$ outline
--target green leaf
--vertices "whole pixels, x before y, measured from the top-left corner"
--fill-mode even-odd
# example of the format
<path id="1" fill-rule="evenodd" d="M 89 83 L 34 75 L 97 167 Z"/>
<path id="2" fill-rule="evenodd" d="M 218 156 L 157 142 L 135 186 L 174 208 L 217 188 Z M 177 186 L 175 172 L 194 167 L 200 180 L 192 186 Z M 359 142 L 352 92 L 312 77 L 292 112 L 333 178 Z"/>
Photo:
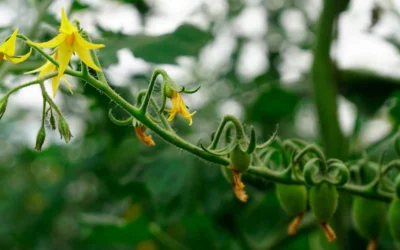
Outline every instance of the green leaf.
<path id="1" fill-rule="evenodd" d="M 107 66 L 117 62 L 116 51 L 120 49 L 127 48 L 132 51 L 135 57 L 141 58 L 148 62 L 163 64 L 176 64 L 176 58 L 180 56 L 196 56 L 203 47 L 212 39 L 212 35 L 208 32 L 202 30 L 190 24 L 183 24 L 171 33 L 158 36 L 151 36 L 143 34 L 128 36 L 121 34 L 113 34 L 113 36 L 109 33 L 103 33 L 103 35 L 109 35 L 105 42 L 106 47 L 100 51 L 103 65 Z"/>

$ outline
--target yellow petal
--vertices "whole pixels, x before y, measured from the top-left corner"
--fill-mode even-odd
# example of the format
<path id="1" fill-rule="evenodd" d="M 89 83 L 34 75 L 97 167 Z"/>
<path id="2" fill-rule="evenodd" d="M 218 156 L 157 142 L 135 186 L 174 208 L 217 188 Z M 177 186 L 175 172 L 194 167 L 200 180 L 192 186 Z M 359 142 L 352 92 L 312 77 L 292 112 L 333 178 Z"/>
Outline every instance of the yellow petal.
<path id="1" fill-rule="evenodd" d="M 71 94 L 73 94 L 72 87 L 72 86 L 64 75 L 61 77 L 62 81 L 63 79 L 65 83 Z"/>
<path id="2" fill-rule="evenodd" d="M 74 43 L 74 49 L 75 51 L 83 62 L 89 67 L 95 70 L 100 72 L 102 71 L 94 62 L 90 54 L 89 50 L 82 47 L 77 43 Z"/>
<path id="3" fill-rule="evenodd" d="M 96 49 L 105 47 L 105 45 L 103 44 L 97 44 L 91 43 L 85 40 L 84 39 L 79 33 L 76 33 L 75 36 L 75 40 L 78 44 L 79 46 L 84 48 L 87 49 Z"/>
<path id="4" fill-rule="evenodd" d="M 8 40 L 3 43 L 0 48 L 0 51 L 9 56 L 13 56 L 15 53 L 15 49 L 16 39 L 18 32 L 18 27 L 9 38 Z"/>
<path id="5" fill-rule="evenodd" d="M 53 97 L 55 97 L 58 89 L 59 87 L 60 81 L 60 77 L 58 76 L 56 76 L 52 78 L 52 85 Z"/>
<path id="6" fill-rule="evenodd" d="M 64 73 L 67 67 L 73 52 L 73 51 L 72 47 L 67 44 L 67 42 L 64 42 L 59 45 L 58 52 L 59 71 L 58 76 L 61 77 Z"/>
<path id="7" fill-rule="evenodd" d="M 42 48 L 51 48 L 59 46 L 60 44 L 66 40 L 67 36 L 66 34 L 58 34 L 58 35 L 49 41 L 41 43 L 37 43 L 30 41 L 26 42 L 29 44 Z"/>
<path id="8" fill-rule="evenodd" d="M 76 27 L 69 21 L 64 9 L 65 8 L 62 8 L 61 21 L 61 23 L 59 31 L 61 33 L 67 34 L 69 35 L 73 33 L 78 31 Z"/>
<path id="9" fill-rule="evenodd" d="M 31 48 L 30 50 L 27 54 L 17 57 L 8 56 L 7 53 L 5 57 L 5 58 L 11 61 L 12 63 L 17 64 L 22 62 L 29 58 L 30 54 L 31 56 L 32 50 Z"/>

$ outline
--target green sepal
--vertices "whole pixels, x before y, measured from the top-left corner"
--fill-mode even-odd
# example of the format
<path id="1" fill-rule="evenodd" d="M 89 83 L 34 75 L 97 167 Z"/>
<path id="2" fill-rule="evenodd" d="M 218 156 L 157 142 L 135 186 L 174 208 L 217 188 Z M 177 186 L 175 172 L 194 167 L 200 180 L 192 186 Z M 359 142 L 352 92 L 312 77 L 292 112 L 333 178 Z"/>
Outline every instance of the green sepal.
<path id="1" fill-rule="evenodd" d="M 186 90 L 186 89 L 184 86 L 183 89 L 184 90 L 180 91 L 186 94 L 193 94 L 197 92 L 201 87 L 201 85 L 196 88 L 192 90 Z"/>
<path id="2" fill-rule="evenodd" d="M 246 151 L 249 154 L 251 154 L 255 151 L 257 144 L 256 134 L 254 128 L 255 127 L 251 127 L 251 131 L 250 140 L 248 147 Z"/>

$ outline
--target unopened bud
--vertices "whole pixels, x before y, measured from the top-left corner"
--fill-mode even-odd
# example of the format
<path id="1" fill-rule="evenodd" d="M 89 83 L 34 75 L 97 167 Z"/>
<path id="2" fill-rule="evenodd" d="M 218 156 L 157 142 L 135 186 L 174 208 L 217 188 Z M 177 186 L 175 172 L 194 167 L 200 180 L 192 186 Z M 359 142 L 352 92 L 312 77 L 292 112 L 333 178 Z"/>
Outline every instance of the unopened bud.
<path id="1" fill-rule="evenodd" d="M 64 139 L 67 144 L 70 140 L 72 136 L 71 132 L 69 128 L 69 126 L 67 122 L 63 116 L 61 115 L 59 116 L 58 125 L 58 129 L 62 140 L 64 137 Z"/>
<path id="2" fill-rule="evenodd" d="M 9 98 L 5 97 L 1 99 L 0 102 L 0 119 L 1 119 L 5 112 L 7 107 L 8 99 Z"/>
<path id="3" fill-rule="evenodd" d="M 49 120 L 50 126 L 52 130 L 55 130 L 56 128 L 56 123 L 55 118 L 52 112 L 51 112 Z"/>
<path id="4" fill-rule="evenodd" d="M 42 147 L 44 143 L 46 136 L 46 132 L 44 126 L 41 126 L 38 132 L 36 139 L 36 143 L 35 150 L 40 151 L 42 150 Z"/>

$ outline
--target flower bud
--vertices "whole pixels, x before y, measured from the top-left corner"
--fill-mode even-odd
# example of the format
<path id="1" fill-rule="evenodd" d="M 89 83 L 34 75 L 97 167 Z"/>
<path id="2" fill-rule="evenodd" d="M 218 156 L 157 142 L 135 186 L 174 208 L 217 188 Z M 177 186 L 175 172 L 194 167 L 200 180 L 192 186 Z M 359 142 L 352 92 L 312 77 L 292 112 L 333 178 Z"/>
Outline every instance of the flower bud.
<path id="1" fill-rule="evenodd" d="M 237 171 L 242 173 L 246 171 L 249 167 L 251 162 L 251 155 L 245 152 L 241 149 L 239 145 L 237 145 L 232 151 L 230 154 L 230 157 L 232 168 Z"/>
<path id="2" fill-rule="evenodd" d="M 51 112 L 49 120 L 50 126 L 52 130 L 55 130 L 56 128 L 56 123 L 55 118 L 52 112 Z"/>
<path id="3" fill-rule="evenodd" d="M 8 99 L 9 98 L 5 97 L 1 99 L 0 102 L 0 119 L 1 119 L 5 112 L 7 107 Z"/>
<path id="4" fill-rule="evenodd" d="M 353 218 L 356 231 L 362 236 L 370 241 L 370 245 L 376 245 L 377 239 L 383 232 L 385 228 L 386 224 L 386 220 L 384 219 L 386 216 L 387 207 L 385 202 L 373 200 L 361 197 L 356 197 L 354 200 L 352 210 Z"/>
<path id="5" fill-rule="evenodd" d="M 41 126 L 39 130 L 37 135 L 36 140 L 35 150 L 40 151 L 42 150 L 42 147 L 44 143 L 46 136 L 46 132 L 44 126 Z"/>
<path id="6" fill-rule="evenodd" d="M 63 116 L 61 115 L 59 116 L 58 125 L 58 129 L 62 140 L 64 137 L 64 139 L 67 144 L 70 140 L 72 136 L 71 132 L 70 131 L 69 126 L 67 122 Z"/>

